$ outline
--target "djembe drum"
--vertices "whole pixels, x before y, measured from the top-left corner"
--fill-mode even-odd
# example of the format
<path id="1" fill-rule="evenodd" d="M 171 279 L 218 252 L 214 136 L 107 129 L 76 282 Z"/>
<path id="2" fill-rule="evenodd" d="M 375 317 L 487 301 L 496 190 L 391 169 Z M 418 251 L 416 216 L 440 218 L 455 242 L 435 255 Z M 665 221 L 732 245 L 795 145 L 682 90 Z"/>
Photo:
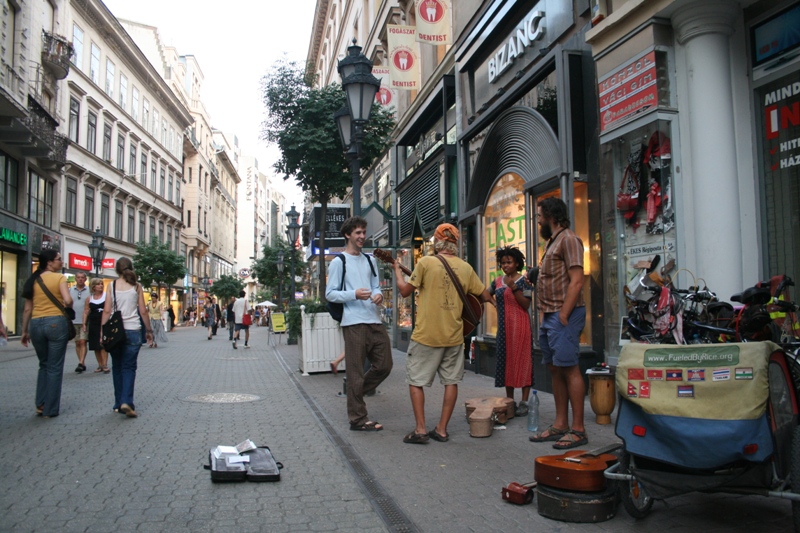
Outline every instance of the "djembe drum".
<path id="1" fill-rule="evenodd" d="M 611 419 L 610 415 L 613 413 L 616 398 L 615 381 L 614 373 L 609 371 L 601 372 L 594 372 L 590 369 L 587 373 L 589 382 L 589 397 L 591 407 L 596 416 L 596 422 L 601 425 L 611 424 Z"/>

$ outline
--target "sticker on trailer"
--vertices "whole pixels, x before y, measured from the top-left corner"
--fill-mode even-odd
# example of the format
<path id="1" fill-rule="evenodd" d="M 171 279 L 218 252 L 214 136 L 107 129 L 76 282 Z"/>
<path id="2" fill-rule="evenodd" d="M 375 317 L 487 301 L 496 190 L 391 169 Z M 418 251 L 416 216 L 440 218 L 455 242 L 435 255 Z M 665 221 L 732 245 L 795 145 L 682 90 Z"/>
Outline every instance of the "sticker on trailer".
<path id="1" fill-rule="evenodd" d="M 683 381 L 683 374 L 681 369 L 666 369 L 666 381 Z"/>
<path id="2" fill-rule="evenodd" d="M 687 369 L 687 381 L 692 382 L 700 382 L 705 381 L 705 369 Z"/>
<path id="3" fill-rule="evenodd" d="M 694 398 L 694 385 L 683 385 L 677 387 L 677 398 Z"/>
<path id="4" fill-rule="evenodd" d="M 719 369 L 715 369 L 713 372 L 713 381 L 726 381 L 730 380 L 731 374 L 729 368 L 723 368 Z"/>
<path id="5" fill-rule="evenodd" d="M 663 380 L 664 378 L 664 371 L 660 369 L 656 370 L 647 369 L 647 380 Z"/>
<path id="6" fill-rule="evenodd" d="M 741 368 L 735 368 L 735 380 L 753 380 L 753 368 L 747 367 L 743 367 Z"/>
<path id="7" fill-rule="evenodd" d="M 629 368 L 628 371 L 628 380 L 644 380 L 645 373 L 644 368 Z"/>

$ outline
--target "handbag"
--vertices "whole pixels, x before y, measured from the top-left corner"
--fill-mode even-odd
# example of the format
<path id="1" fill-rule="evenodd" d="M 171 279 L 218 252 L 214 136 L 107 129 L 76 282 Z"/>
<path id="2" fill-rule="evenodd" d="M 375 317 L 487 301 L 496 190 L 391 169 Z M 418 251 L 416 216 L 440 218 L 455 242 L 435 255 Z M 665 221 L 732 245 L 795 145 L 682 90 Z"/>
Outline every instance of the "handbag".
<path id="1" fill-rule="evenodd" d="M 101 343 L 106 351 L 110 352 L 120 345 L 124 341 L 126 337 L 121 311 L 118 310 L 116 304 L 116 281 L 112 282 L 113 305 L 114 311 L 108 321 L 102 325 L 102 336 Z"/>
<path id="2" fill-rule="evenodd" d="M 37 277 L 37 281 L 40 287 L 48 298 L 62 313 L 67 320 L 68 326 L 68 340 L 72 340 L 77 336 L 77 331 L 72 321 L 75 317 L 75 313 L 73 309 L 69 308 L 72 312 L 72 317 L 71 319 L 66 309 L 62 303 L 53 296 L 41 279 L 41 277 Z"/>
<path id="3" fill-rule="evenodd" d="M 639 183 L 630 165 L 625 168 L 625 170 L 616 199 L 616 206 L 618 210 L 624 213 L 634 211 L 637 209 L 639 201 Z M 627 185 L 629 180 L 631 185 Z"/>
<path id="4" fill-rule="evenodd" d="M 245 312 L 243 316 L 243 320 L 242 324 L 246 326 L 248 326 L 252 325 L 252 316 L 249 312 Z"/>

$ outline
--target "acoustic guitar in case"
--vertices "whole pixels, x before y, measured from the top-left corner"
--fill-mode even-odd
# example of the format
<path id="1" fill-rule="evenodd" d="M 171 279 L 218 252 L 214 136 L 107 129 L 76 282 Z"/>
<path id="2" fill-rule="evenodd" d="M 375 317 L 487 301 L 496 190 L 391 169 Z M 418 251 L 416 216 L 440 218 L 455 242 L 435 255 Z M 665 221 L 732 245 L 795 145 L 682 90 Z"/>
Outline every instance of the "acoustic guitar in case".
<path id="1" fill-rule="evenodd" d="M 571 450 L 560 455 L 540 456 L 535 459 L 534 479 L 541 485 L 572 491 L 594 492 L 603 491 L 606 487 L 606 480 L 603 472 L 618 461 L 617 456 L 608 453 L 621 447 L 621 444 L 613 444 L 593 451 Z"/>
<path id="2" fill-rule="evenodd" d="M 464 305 L 461 316 L 463 324 L 463 336 L 466 337 L 470 335 L 480 321 L 483 312 L 483 308 L 479 299 L 474 294 L 465 293 L 466 299 L 469 309 Z M 395 264 L 396 260 L 392 257 L 391 253 L 381 249 L 374 249 L 373 256 L 382 261 L 391 265 Z M 412 276 L 412 271 L 403 265 L 400 265 L 401 271 L 408 276 Z"/>

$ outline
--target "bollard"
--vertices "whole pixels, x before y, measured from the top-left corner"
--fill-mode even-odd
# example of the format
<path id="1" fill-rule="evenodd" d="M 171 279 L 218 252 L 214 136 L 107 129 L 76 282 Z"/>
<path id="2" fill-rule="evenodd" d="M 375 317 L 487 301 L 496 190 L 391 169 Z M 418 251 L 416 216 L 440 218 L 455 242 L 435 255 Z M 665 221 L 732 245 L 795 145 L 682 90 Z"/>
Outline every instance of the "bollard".
<path id="1" fill-rule="evenodd" d="M 346 397 L 347 395 L 347 386 L 346 377 L 344 377 L 343 380 L 343 384 L 342 395 Z"/>

